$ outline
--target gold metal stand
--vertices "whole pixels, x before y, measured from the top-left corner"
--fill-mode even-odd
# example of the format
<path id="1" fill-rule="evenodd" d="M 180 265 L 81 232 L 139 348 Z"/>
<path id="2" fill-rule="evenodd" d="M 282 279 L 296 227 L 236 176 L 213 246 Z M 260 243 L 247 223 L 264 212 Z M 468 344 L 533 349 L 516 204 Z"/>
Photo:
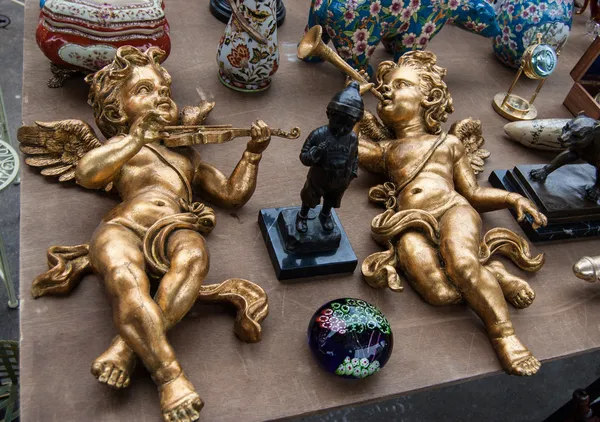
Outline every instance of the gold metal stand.
<path id="1" fill-rule="evenodd" d="M 521 65 L 508 91 L 496 94 L 492 102 L 494 110 L 503 117 L 511 121 L 522 120 L 534 120 L 537 116 L 537 109 L 532 105 L 544 84 L 548 76 L 555 70 L 560 47 L 556 52 L 549 46 L 541 43 L 542 34 L 538 34 L 537 39 L 537 43 L 530 45 L 525 51 L 521 60 Z M 533 94 L 529 100 L 512 93 L 519 79 L 523 73 L 529 78 L 540 81 Z"/>

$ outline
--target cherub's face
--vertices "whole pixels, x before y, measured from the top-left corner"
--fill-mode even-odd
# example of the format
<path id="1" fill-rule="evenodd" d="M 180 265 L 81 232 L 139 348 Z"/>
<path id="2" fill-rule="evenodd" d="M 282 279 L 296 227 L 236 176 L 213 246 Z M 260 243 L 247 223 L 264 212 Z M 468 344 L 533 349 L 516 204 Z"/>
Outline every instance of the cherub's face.
<path id="1" fill-rule="evenodd" d="M 409 121 L 416 116 L 421 114 L 421 104 L 424 98 L 420 88 L 420 78 L 418 72 L 414 68 L 406 66 L 402 66 L 388 72 L 383 79 L 383 85 L 380 91 L 383 94 L 384 100 L 379 102 L 377 109 L 379 115 L 383 122 L 388 126 L 405 121 Z"/>
<path id="2" fill-rule="evenodd" d="M 178 110 L 176 105 L 171 98 L 170 84 L 156 68 L 152 65 L 136 66 L 133 68 L 132 75 L 127 79 L 122 88 L 121 97 L 121 103 L 124 111 L 130 124 L 148 112 L 153 110 L 157 112 L 168 122 L 172 124 L 176 124 L 178 117 Z"/>

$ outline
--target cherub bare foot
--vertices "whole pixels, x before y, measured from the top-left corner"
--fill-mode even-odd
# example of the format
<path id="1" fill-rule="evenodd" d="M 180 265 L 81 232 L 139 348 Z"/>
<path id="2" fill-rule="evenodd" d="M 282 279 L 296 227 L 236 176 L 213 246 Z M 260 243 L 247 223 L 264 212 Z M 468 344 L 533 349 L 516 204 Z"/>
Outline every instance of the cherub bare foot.
<path id="1" fill-rule="evenodd" d="M 526 376 L 534 375 L 542 365 L 521 342 L 515 335 L 510 335 L 505 337 L 491 339 L 492 344 L 497 354 L 499 361 L 506 372 L 513 375 Z"/>
<path id="2" fill-rule="evenodd" d="M 91 371 L 93 375 L 97 378 L 99 382 L 104 383 L 115 388 L 125 388 L 129 386 L 130 382 L 130 378 L 136 363 L 136 357 L 134 353 L 120 337 L 117 337 L 105 352 L 100 355 L 93 363 Z"/>
<path id="3" fill-rule="evenodd" d="M 535 293 L 527 282 L 509 273 L 505 268 L 503 264 L 498 261 L 493 261 L 485 267 L 492 272 L 498 281 L 506 300 L 518 309 L 523 309 L 531 305 L 535 298 Z"/>
<path id="4" fill-rule="evenodd" d="M 177 378 L 159 387 L 160 400 L 162 412 L 165 422 L 192 422 L 199 419 L 199 413 L 204 405 L 203 401 L 196 392 L 192 384 L 182 372 Z"/>

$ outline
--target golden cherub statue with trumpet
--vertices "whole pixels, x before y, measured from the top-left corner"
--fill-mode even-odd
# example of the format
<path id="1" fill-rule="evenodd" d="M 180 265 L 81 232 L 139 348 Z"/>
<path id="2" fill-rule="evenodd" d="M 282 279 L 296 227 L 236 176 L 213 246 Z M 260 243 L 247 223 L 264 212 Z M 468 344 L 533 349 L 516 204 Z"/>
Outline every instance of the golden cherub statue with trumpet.
<path id="1" fill-rule="evenodd" d="M 179 118 L 178 108 L 171 98 L 171 76 L 158 62 L 165 52 L 154 47 L 143 52 L 133 47 L 125 46 L 118 49 L 114 61 L 85 80 L 91 84 L 88 101 L 93 108 L 97 126 L 109 140 L 100 143 L 90 125 L 78 120 L 66 120 L 21 127 L 18 132 L 20 147 L 29 165 L 41 168 L 44 176 L 58 176 L 60 181 L 76 180 L 79 185 L 89 189 L 116 189 L 123 201 L 103 218 L 88 244 L 70 247 L 54 246 L 48 250 L 49 270 L 35 279 L 32 292 L 35 297 L 51 294 L 68 294 L 87 272 L 92 271 L 102 279 L 112 303 L 118 334 L 106 351 L 93 362 L 92 373 L 101 382 L 116 388 L 128 387 L 137 358 L 147 368 L 158 388 L 164 421 L 196 421 L 204 403 L 184 373 L 166 336 L 167 332 L 184 317 L 196 301 L 230 302 L 238 309 L 234 332 L 244 341 L 257 343 L 261 338 L 261 322 L 268 313 L 267 295 L 261 287 L 244 279 L 230 279 L 218 285 L 202 285 L 210 266 L 204 236 L 215 227 L 215 215 L 212 209 L 199 202 L 193 202 L 193 194 L 199 194 L 220 206 L 234 208 L 243 206 L 251 197 L 256 187 L 259 162 L 273 135 L 291 138 L 300 136 L 297 127 L 290 133 L 271 129 L 259 119 L 250 129 L 237 129 L 226 126 L 198 126 L 215 105 L 206 100 L 197 107 L 185 107 L 182 113 L 183 126 L 174 126 Z M 251 136 L 241 159 L 229 177 L 201 159 L 199 152 L 185 145 L 224 142 L 237 136 Z M 151 283 L 159 283 L 154 296 L 150 295 Z"/>
<path id="2" fill-rule="evenodd" d="M 483 143 L 480 121 L 469 119 L 456 122 L 447 135 L 441 126 L 453 109 L 452 99 L 444 80 L 447 70 L 437 65 L 435 55 L 427 51 L 415 51 L 404 54 L 397 62 L 385 61 L 379 65 L 376 74 L 376 84 L 368 83 L 364 76 L 349 66 L 321 41 L 321 27 L 313 26 L 298 46 L 298 57 L 317 56 L 333 63 L 361 84 L 361 93 L 372 91 L 378 99 L 377 117 L 367 112 L 356 128 L 359 134 L 359 164 L 363 169 L 383 175 L 388 181 L 371 189 L 368 195 L 371 201 L 385 205 L 386 211 L 374 218 L 371 225 L 372 237 L 388 250 L 372 254 L 363 261 L 362 270 L 365 281 L 374 288 L 388 287 L 395 291 L 402 291 L 400 271 L 425 301 L 436 306 L 465 303 L 471 307 L 484 323 L 488 336 L 505 371 L 517 375 L 532 375 L 538 371 L 540 363 L 516 336 L 507 307 L 507 302 L 518 308 L 525 308 L 533 302 L 535 295 L 528 282 L 509 273 L 499 261 L 489 261 L 493 253 L 505 255 L 524 271 L 537 271 L 543 264 L 545 255 L 531 256 L 527 240 L 507 229 L 495 228 L 482 235 L 481 212 L 513 207 L 520 219 L 531 218 L 535 228 L 548 222 L 532 202 L 518 194 L 480 186 L 474 174 L 483 169 L 483 161 L 490 153 L 480 148 Z"/>

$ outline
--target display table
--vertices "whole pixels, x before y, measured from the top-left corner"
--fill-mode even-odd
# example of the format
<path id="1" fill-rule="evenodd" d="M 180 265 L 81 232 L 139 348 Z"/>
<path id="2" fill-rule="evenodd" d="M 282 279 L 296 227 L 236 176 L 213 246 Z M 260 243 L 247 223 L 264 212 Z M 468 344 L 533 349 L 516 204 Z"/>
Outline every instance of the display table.
<path id="1" fill-rule="evenodd" d="M 257 421 L 300 415 L 400 394 L 502 371 L 479 319 L 465 306 L 438 308 L 426 304 L 408 285 L 403 293 L 371 289 L 362 281 L 359 269 L 352 275 L 306 279 L 290 284 L 278 283 L 257 223 L 259 209 L 300 204 L 299 195 L 307 170 L 298 159 L 302 141 L 314 128 L 326 123 L 325 107 L 332 94 L 344 84 L 339 71 L 329 64 L 311 65 L 297 61 L 295 47 L 303 32 L 309 5 L 307 1 L 287 1 L 287 21 L 280 29 L 281 66 L 269 91 L 256 95 L 240 94 L 219 84 L 214 53 L 225 26 L 210 15 L 208 0 L 190 1 L 168 0 L 166 11 L 172 30 L 172 52 L 165 65 L 173 78 L 173 96 L 180 106 L 197 103 L 200 90 L 212 93 L 218 103 L 207 123 L 246 127 L 259 117 L 273 127 L 301 126 L 302 140 L 293 141 L 274 138 L 262 159 L 257 190 L 246 206 L 235 211 L 216 208 L 217 226 L 207 239 L 211 255 L 211 268 L 206 283 L 216 283 L 232 277 L 248 278 L 262 286 L 269 294 L 270 314 L 263 324 L 263 340 L 257 344 L 244 344 L 233 334 L 233 312 L 221 306 L 198 306 L 168 335 L 182 364 L 206 404 L 201 421 Z M 21 405 L 23 421 L 161 421 L 156 389 L 145 369 L 138 367 L 129 389 L 117 392 L 97 382 L 90 373 L 91 361 L 105 349 L 115 334 L 111 309 L 98 279 L 89 275 L 69 297 L 32 299 L 29 293 L 32 279 L 46 269 L 45 253 L 48 246 L 86 243 L 102 216 L 118 201 L 107 195 L 49 181 L 27 166 L 22 173 L 21 246 Z M 537 297 L 530 309 L 510 312 L 518 335 L 538 358 L 546 360 L 600 347 L 600 285 L 590 285 L 572 275 L 571 266 L 582 255 L 600 253 L 600 239 L 536 245 L 532 249 L 549 254 L 545 267 L 529 278 Z M 479 179 L 485 185 L 490 171 L 523 163 L 544 163 L 554 155 L 529 150 L 505 138 L 502 128 L 506 122 L 491 109 L 492 97 L 508 88 L 516 71 L 502 66 L 493 56 L 491 41 L 447 26 L 429 46 L 438 56 L 440 65 L 448 68 L 447 81 L 456 109 L 449 122 L 471 116 L 483 120 L 486 148 L 493 153 Z M 395 338 L 395 348 L 389 363 L 381 373 L 361 381 L 345 381 L 320 370 L 307 347 L 306 329 L 312 313 L 324 302 L 339 297 L 360 297 L 378 306 L 389 318 Z M 87 87 L 82 79 L 67 82 L 62 89 L 46 88 L 50 65 L 36 46 L 34 36 L 39 10 L 38 1 L 28 0 L 25 17 L 23 122 L 79 118 L 93 123 L 92 110 L 86 105 Z M 338 213 L 359 261 L 381 248 L 370 238 L 370 221 L 383 210 L 367 202 L 367 190 L 378 180 L 362 171 L 347 192 Z M 591 42 L 584 34 L 585 17 L 576 17 L 573 33 L 561 56 L 558 71 L 550 77 L 535 103 L 541 117 L 570 117 L 562 102 L 571 87 L 570 69 Z M 244 139 L 226 144 L 207 146 L 201 150 L 205 160 L 229 174 L 243 153 Z M 507 210 L 484 215 L 484 230 L 499 226 L 523 233 Z M 387 58 L 381 46 L 372 60 L 373 65 Z M 521 88 L 531 92 L 535 82 L 521 80 Z M 374 111 L 374 97 L 366 96 L 366 107 Z"/>

